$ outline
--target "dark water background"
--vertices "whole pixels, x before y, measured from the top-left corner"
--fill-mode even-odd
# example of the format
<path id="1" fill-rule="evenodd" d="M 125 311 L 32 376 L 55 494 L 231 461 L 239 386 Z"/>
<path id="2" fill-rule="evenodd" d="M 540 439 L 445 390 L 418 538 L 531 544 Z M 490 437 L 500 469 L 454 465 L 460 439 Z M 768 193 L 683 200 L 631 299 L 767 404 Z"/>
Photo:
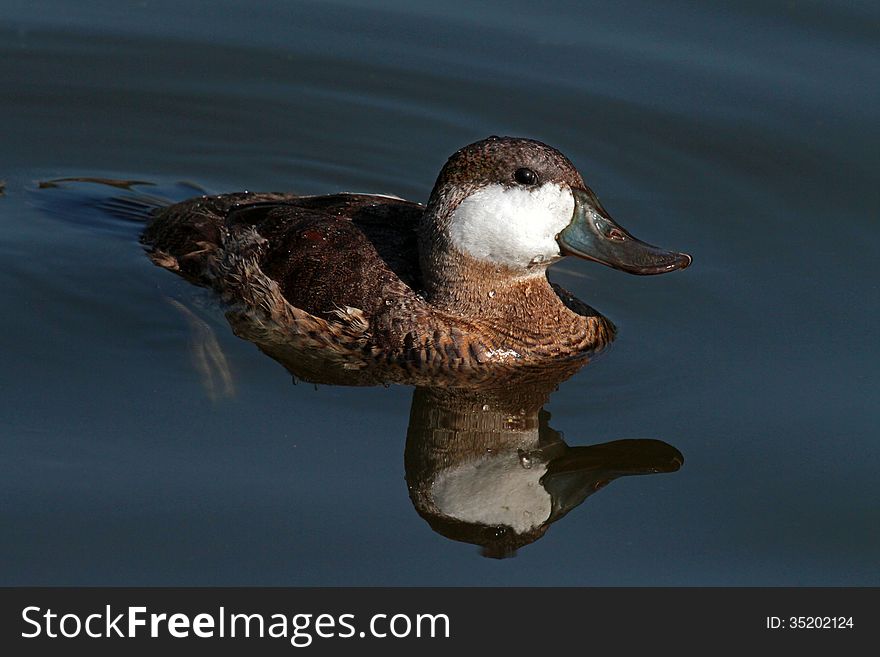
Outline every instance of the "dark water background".
<path id="1" fill-rule="evenodd" d="M 880 443 L 878 439 L 878 336 L 880 17 L 876 3 L 504 2 L 389 3 L 189 2 L 52 2 L 0 1 L 0 177 L 7 185 L 0 203 L 0 299 L 4 311 L 0 343 L 0 584 L 521 585 L 880 585 Z M 211 190 L 384 191 L 424 202 L 447 155 L 488 133 L 530 136 L 557 146 L 574 161 L 616 219 L 640 238 L 694 254 L 695 264 L 685 272 L 645 280 L 580 261 L 556 266 L 554 278 L 619 324 L 615 348 L 562 385 L 546 408 L 571 445 L 631 437 L 662 438 L 685 454 L 679 473 L 622 479 L 587 500 L 512 560 L 485 560 L 474 546 L 439 537 L 412 509 L 402 472 L 411 389 L 292 386 L 284 369 L 232 334 L 208 295 L 146 261 L 135 231 L 84 213 L 63 218 L 46 211 L 37 180 L 82 175 L 195 182 Z M 211 399 L 192 360 L 192 329 L 168 299 L 202 308 L 230 364 L 236 396 Z"/>

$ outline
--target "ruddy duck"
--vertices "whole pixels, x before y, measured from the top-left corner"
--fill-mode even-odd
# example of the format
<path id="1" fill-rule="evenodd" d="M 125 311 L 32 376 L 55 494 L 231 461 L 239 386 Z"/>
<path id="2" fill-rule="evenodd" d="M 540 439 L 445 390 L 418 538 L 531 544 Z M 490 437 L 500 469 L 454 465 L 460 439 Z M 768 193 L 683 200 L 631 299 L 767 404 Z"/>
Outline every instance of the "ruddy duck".
<path id="1" fill-rule="evenodd" d="M 251 334 L 264 332 L 263 341 L 277 344 L 289 339 L 307 348 L 338 355 L 348 369 L 380 364 L 414 372 L 453 370 L 463 374 L 495 368 L 509 370 L 587 356 L 614 340 L 615 328 L 609 320 L 547 279 L 548 266 L 571 254 L 635 274 L 660 274 L 689 266 L 690 255 L 663 250 L 636 239 L 612 220 L 571 162 L 557 150 L 533 139 L 490 137 L 453 153 L 439 174 L 427 206 L 390 196 L 345 193 L 323 196 L 247 192 L 194 198 L 158 210 L 142 237 L 154 262 L 198 284 L 216 289 L 239 318 L 246 317 Z"/>

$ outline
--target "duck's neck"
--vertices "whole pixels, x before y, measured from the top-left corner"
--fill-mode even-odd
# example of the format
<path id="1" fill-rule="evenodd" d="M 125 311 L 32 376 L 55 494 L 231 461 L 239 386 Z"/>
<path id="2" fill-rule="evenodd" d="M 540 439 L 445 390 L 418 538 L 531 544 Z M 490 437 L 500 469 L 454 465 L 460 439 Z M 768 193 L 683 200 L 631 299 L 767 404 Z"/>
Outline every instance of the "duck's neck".
<path id="1" fill-rule="evenodd" d="M 423 261 L 424 294 L 427 301 L 434 307 L 446 313 L 485 324 L 502 343 L 494 346 L 511 348 L 522 354 L 554 356 L 598 349 L 613 340 L 614 328 L 605 318 L 585 306 L 575 311 L 561 299 L 548 280 L 545 265 L 531 272 L 519 273 L 482 263 L 452 251 L 446 251 L 440 257 Z"/>
<path id="2" fill-rule="evenodd" d="M 451 313 L 473 318 L 500 319 L 521 319 L 533 322 L 541 316 L 566 309 L 550 285 L 544 267 L 527 272 L 514 272 L 504 268 L 480 262 L 466 256 L 452 252 L 429 262 L 423 274 L 425 296 L 432 306 Z"/>

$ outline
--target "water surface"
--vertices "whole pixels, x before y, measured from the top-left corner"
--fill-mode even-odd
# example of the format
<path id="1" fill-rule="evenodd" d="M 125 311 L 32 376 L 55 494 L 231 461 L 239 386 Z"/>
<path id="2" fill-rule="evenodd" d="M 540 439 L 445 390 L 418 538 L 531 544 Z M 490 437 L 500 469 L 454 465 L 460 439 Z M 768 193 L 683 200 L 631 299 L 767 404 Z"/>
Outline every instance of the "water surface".
<path id="1" fill-rule="evenodd" d="M 14 2 L 0 2 L 0 150 L 3 331 L 0 335 L 0 510 L 5 531 L 0 557 L 3 584 L 452 585 L 879 585 L 880 532 L 877 357 L 878 159 L 878 11 L 868 3 L 612 3 L 384 3 L 202 2 Z M 450 152 L 490 133 L 541 138 L 569 155 L 615 218 L 641 238 L 695 255 L 690 270 L 656 278 L 633 277 L 582 261 L 558 264 L 552 277 L 613 320 L 621 330 L 614 348 L 558 386 L 544 407 L 571 449 L 631 438 L 660 440 L 684 456 L 678 472 L 622 478 L 587 498 L 511 559 L 486 559 L 474 545 L 434 532 L 410 499 L 404 459 L 414 390 L 404 386 L 364 388 L 294 385 L 283 367 L 234 335 L 209 294 L 150 264 L 137 243 L 138 227 L 97 215 L 83 199 L 106 191 L 38 189 L 36 181 L 79 175 L 153 181 L 183 198 L 195 184 L 210 190 L 385 191 L 423 202 Z M 230 376 L 207 385 L 201 369 L 207 336 L 212 336 Z"/>

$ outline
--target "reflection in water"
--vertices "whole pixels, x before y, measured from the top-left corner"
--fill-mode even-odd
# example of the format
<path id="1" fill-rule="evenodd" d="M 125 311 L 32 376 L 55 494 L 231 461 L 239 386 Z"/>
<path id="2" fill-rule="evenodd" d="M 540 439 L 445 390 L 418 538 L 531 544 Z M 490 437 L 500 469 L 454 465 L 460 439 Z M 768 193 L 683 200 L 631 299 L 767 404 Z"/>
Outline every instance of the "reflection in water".
<path id="1" fill-rule="evenodd" d="M 681 452 L 663 441 L 647 439 L 618 440 L 594 445 L 570 447 L 549 424 L 550 414 L 542 408 L 559 385 L 589 361 L 581 359 L 474 383 L 451 371 L 441 380 L 436 372 L 421 380 L 417 373 L 408 372 L 406 380 L 391 381 L 387 371 L 378 367 L 347 370 L 336 354 L 326 359 L 318 349 L 305 349 L 289 341 L 273 342 L 266 332 L 251 325 L 248 315 L 230 311 L 226 314 L 236 334 L 253 342 L 265 353 L 279 362 L 297 379 L 334 385 L 371 385 L 394 382 L 415 385 L 404 456 L 407 486 L 415 509 L 437 533 L 452 539 L 481 545 L 483 556 L 499 558 L 513 556 L 517 549 L 542 537 L 550 526 L 611 481 L 621 476 L 678 471 L 684 461 Z"/>
<path id="2" fill-rule="evenodd" d="M 201 376 L 203 386 L 211 400 L 215 401 L 221 398 L 234 396 L 235 390 L 231 371 L 224 353 L 210 325 L 204 320 L 178 300 L 169 298 L 169 303 L 181 313 L 187 323 L 191 338 L 191 353 L 194 366 Z"/>
<path id="3" fill-rule="evenodd" d="M 551 414 L 541 408 L 560 380 L 552 376 L 503 388 L 415 388 L 405 450 L 406 477 L 414 507 L 435 531 L 449 538 L 481 545 L 485 556 L 496 557 L 512 556 L 518 548 L 542 537 L 550 525 L 615 478 L 627 475 L 677 471 L 684 461 L 681 453 L 673 447 L 659 440 L 621 440 L 589 446 L 570 447 L 548 423 Z"/>
<path id="4" fill-rule="evenodd" d="M 347 362 L 335 351 L 317 349 L 315 343 L 297 342 L 289 332 L 275 332 L 252 314 L 231 308 L 225 313 L 233 332 L 284 366 L 298 380 L 330 385 L 365 386 L 394 383 L 414 386 L 404 457 L 407 486 L 415 509 L 437 533 L 452 539 L 480 545 L 484 556 L 500 558 L 514 555 L 517 549 L 542 537 L 549 527 L 614 479 L 624 476 L 678 471 L 684 461 L 680 451 L 660 440 L 632 439 L 571 448 L 549 424 L 550 414 L 542 408 L 559 385 L 588 363 L 587 356 L 563 360 L 555 364 L 520 368 L 516 373 L 487 370 L 478 377 L 451 371 L 418 372 L 386 367 L 374 361 Z M 66 218 L 82 220 L 81 208 L 88 207 L 143 225 L 143 191 L 132 197 L 74 193 L 63 184 L 73 182 L 124 189 L 147 183 L 89 178 L 71 178 L 40 183 L 40 189 L 51 189 L 62 195 L 44 201 L 45 210 Z M 168 300 L 183 316 L 192 334 L 194 362 L 212 399 L 234 395 L 232 375 L 220 345 L 208 323 L 179 301 Z M 190 194 L 195 185 L 180 182 L 170 190 L 156 189 L 156 194 Z M 94 223 L 93 228 L 115 232 L 132 227 Z"/>

